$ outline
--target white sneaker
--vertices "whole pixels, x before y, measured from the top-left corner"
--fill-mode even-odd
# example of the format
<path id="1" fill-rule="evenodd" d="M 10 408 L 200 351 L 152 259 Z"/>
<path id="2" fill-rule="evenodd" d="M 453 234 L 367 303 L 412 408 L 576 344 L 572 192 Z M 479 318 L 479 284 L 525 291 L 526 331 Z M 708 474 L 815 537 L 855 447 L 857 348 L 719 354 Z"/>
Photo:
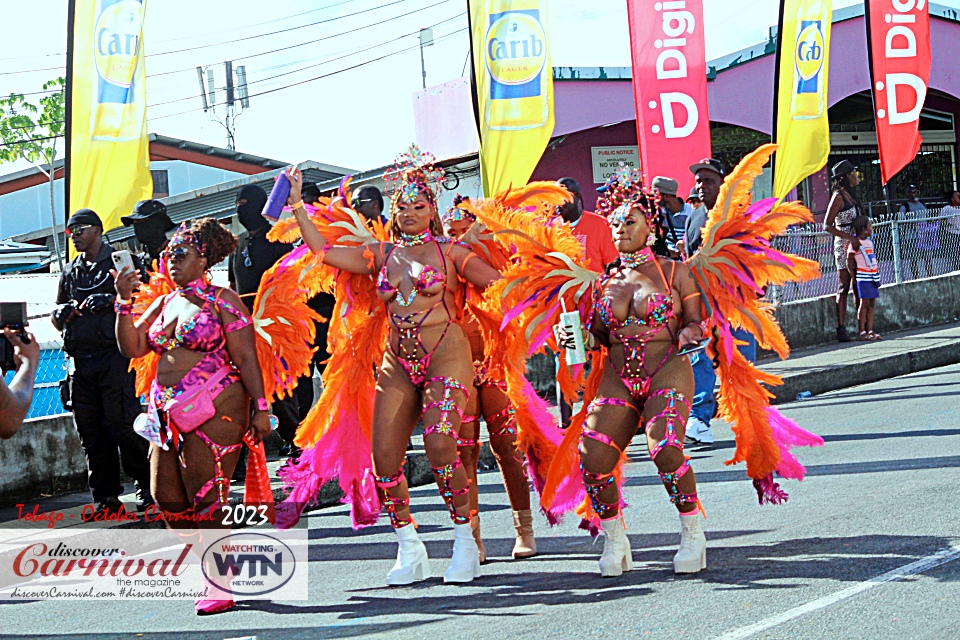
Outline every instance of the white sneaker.
<path id="1" fill-rule="evenodd" d="M 686 428 L 686 437 L 700 444 L 714 444 L 714 439 L 709 424 L 696 417 L 691 415 L 688 420 Z"/>

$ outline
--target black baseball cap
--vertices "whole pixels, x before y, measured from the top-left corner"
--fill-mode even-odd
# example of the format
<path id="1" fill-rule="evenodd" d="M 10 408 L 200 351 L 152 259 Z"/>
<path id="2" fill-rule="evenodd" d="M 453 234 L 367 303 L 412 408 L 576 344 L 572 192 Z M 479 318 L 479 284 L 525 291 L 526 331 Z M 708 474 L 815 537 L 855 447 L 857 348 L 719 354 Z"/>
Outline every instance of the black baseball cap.
<path id="1" fill-rule="evenodd" d="M 154 199 L 139 201 L 135 206 L 131 215 L 121 217 L 121 221 L 125 226 L 129 226 L 138 222 L 149 219 L 156 218 L 164 220 L 164 232 L 170 231 L 176 227 L 167 214 L 167 209 L 164 203 Z"/>
<path id="2" fill-rule="evenodd" d="M 706 158 L 697 163 L 692 165 L 688 168 L 694 176 L 699 170 L 707 170 L 715 172 L 722 177 L 725 176 L 725 169 L 722 163 L 718 160 L 711 158 Z"/>
<path id="3" fill-rule="evenodd" d="M 75 211 L 67 221 L 66 228 L 69 228 L 75 225 L 90 225 L 100 227 L 102 230 L 103 226 L 102 221 L 96 212 L 91 209 L 86 208 Z"/>

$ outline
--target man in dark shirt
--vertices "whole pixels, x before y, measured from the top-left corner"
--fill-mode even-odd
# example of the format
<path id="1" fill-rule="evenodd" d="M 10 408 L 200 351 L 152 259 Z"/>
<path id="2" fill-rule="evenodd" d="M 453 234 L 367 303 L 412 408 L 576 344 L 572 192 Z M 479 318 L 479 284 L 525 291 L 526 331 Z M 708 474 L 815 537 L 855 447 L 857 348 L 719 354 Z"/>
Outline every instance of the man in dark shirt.
<path id="1" fill-rule="evenodd" d="M 384 202 L 382 194 L 376 186 L 372 185 L 363 185 L 352 194 L 352 207 L 368 220 L 379 220 L 386 225 L 387 221 L 383 213 L 384 209 Z"/>
<path id="2" fill-rule="evenodd" d="M 144 265 L 149 269 L 153 268 L 154 263 L 159 261 L 160 255 L 168 243 L 167 233 L 176 227 L 167 214 L 166 206 L 158 200 L 152 199 L 138 202 L 135 206 L 131 215 L 121 217 L 121 222 L 126 226 L 133 225 L 136 239 L 143 246 L 144 250 L 139 256 Z"/>
<path id="3" fill-rule="evenodd" d="M 248 309 L 252 310 L 262 276 L 280 259 L 292 250 L 293 244 L 272 243 L 265 237 L 271 225 L 261 214 L 267 199 L 267 193 L 258 185 L 245 185 L 238 193 L 236 202 L 239 222 L 247 230 L 240 234 L 237 249 L 229 258 L 228 269 L 231 288 L 238 293 Z M 278 420 L 277 432 L 286 443 L 292 443 L 299 422 L 298 405 L 295 396 L 272 402 L 271 410 Z M 245 464 L 240 462 L 233 479 L 240 479 L 245 473 Z"/>
<path id="4" fill-rule="evenodd" d="M 123 507 L 118 497 L 124 491 L 120 479 L 120 466 L 137 483 L 138 509 L 152 503 L 149 488 L 148 442 L 133 431 L 133 423 L 140 410 L 140 403 L 135 392 L 135 373 L 129 370 L 129 360 L 120 353 L 115 335 L 115 284 L 111 273 L 113 248 L 102 240 L 102 223 L 98 215 L 90 209 L 80 209 L 67 222 L 67 231 L 79 256 L 68 264 L 60 279 L 57 300 L 58 307 L 52 315 L 53 325 L 63 333 L 64 350 L 73 358 L 75 371 L 71 378 L 70 391 L 76 426 L 88 463 L 90 487 L 99 512 L 116 513 Z M 143 271 L 139 259 L 134 258 L 135 267 Z"/>

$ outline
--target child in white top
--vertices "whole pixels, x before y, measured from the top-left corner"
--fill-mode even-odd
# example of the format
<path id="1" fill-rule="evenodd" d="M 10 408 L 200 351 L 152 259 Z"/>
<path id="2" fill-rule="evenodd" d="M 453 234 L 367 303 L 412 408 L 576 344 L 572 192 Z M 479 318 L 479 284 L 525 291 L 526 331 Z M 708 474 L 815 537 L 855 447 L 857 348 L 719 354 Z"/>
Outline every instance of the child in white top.
<path id="1" fill-rule="evenodd" d="M 858 310 L 859 340 L 881 340 L 882 336 L 873 331 L 874 311 L 875 302 L 879 295 L 880 282 L 879 267 L 875 254 L 872 239 L 872 227 L 870 218 L 866 216 L 858 216 L 851 224 L 851 231 L 860 241 L 860 248 L 855 250 L 851 244 L 848 250 L 848 269 L 855 280 L 860 301 Z"/>

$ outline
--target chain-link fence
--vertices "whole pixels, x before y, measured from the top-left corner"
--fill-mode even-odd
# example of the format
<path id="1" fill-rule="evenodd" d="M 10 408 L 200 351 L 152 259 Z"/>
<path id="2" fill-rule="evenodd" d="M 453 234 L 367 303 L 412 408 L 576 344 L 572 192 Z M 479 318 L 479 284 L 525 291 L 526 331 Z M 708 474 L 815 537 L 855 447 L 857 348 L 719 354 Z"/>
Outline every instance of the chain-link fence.
<path id="1" fill-rule="evenodd" d="M 36 378 L 33 400 L 27 418 L 43 417 L 65 413 L 61 403 L 59 388 L 60 382 L 66 377 L 67 369 L 67 358 L 65 352 L 56 344 L 42 345 Z M 15 372 L 11 371 L 5 377 L 5 381 L 9 384 L 12 380 Z"/>
<path id="2" fill-rule="evenodd" d="M 948 206 L 941 209 L 922 209 L 910 212 L 902 211 L 881 216 L 873 221 L 873 239 L 882 284 L 890 284 L 933 277 L 960 270 L 960 209 Z M 819 262 L 822 277 L 805 283 L 791 283 L 775 288 L 768 293 L 768 298 L 776 304 L 813 298 L 836 293 L 838 287 L 837 244 L 835 237 L 823 231 L 823 224 L 810 224 L 790 229 L 786 234 L 773 238 L 775 248 Z"/>

